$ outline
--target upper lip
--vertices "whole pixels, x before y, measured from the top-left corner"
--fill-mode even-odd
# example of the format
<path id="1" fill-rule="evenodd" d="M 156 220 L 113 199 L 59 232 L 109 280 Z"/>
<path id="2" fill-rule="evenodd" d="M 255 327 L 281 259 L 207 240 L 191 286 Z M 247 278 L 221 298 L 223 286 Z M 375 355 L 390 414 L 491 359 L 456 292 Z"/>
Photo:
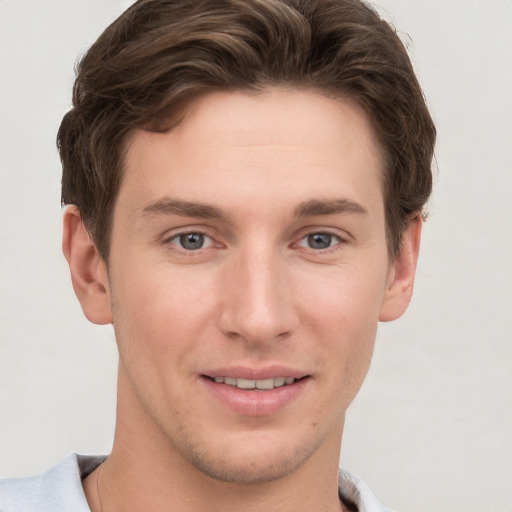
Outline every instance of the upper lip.
<path id="1" fill-rule="evenodd" d="M 219 377 L 225 377 L 240 378 L 250 380 L 262 380 L 280 377 L 299 379 L 308 375 L 307 372 L 297 369 L 292 368 L 284 365 L 275 364 L 262 367 L 252 367 L 240 365 L 211 369 L 201 372 L 202 375 L 212 378 Z"/>

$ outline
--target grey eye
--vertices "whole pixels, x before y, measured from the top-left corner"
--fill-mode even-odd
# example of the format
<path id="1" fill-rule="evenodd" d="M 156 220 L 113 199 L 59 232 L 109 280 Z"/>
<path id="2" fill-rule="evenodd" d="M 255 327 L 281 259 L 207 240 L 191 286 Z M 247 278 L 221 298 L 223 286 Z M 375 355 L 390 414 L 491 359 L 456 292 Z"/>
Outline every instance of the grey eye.
<path id="1" fill-rule="evenodd" d="M 189 250 L 197 250 L 202 248 L 204 244 L 205 238 L 204 234 L 198 233 L 188 233 L 179 235 L 179 242 L 182 248 Z"/>
<path id="2" fill-rule="evenodd" d="M 326 233 L 315 233 L 307 236 L 307 243 L 309 248 L 316 249 L 325 249 L 331 246 L 332 244 L 333 235 Z"/>

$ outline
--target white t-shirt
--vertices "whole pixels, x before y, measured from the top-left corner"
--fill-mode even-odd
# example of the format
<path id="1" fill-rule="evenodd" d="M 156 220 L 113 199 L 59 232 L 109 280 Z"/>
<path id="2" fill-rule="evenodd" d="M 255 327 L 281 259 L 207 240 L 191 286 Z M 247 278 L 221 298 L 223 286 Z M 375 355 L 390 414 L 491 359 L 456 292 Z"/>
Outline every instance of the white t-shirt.
<path id="1" fill-rule="evenodd" d="M 47 471 L 39 475 L 23 478 L 0 479 L 0 512 L 90 512 L 88 504 L 82 486 L 82 479 L 88 475 L 105 460 L 105 456 L 87 456 L 72 454 Z M 356 505 L 358 512 L 392 512 L 379 503 L 365 482 L 345 470 L 340 469 L 339 476 L 339 493 Z"/>

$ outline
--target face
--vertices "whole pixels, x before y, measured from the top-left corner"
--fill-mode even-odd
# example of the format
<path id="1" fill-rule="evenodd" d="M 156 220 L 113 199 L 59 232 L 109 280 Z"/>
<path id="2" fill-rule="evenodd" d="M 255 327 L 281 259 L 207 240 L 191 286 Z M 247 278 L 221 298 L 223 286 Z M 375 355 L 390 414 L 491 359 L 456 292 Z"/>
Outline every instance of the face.
<path id="1" fill-rule="evenodd" d="M 195 100 L 180 125 L 165 135 L 137 130 L 128 141 L 124 178 L 114 211 L 107 289 L 120 356 L 119 428 L 140 428 L 139 439 L 212 477 L 226 481 L 255 482 L 276 479 L 318 459 L 318 454 L 339 450 L 345 411 L 357 392 L 369 367 L 379 317 L 393 273 L 386 247 L 381 158 L 369 122 L 355 107 L 310 91 L 271 89 L 257 95 L 229 92 L 214 92 Z"/>

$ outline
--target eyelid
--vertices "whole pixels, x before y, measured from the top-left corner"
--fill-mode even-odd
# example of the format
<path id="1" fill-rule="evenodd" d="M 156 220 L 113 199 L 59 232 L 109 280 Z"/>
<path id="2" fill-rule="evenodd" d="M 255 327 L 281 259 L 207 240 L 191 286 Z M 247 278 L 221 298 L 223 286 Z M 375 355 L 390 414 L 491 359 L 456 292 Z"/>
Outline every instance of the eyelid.
<path id="1" fill-rule="evenodd" d="M 313 227 L 315 226 L 302 230 L 292 246 L 299 247 L 311 251 L 318 254 L 333 251 L 341 245 L 349 243 L 352 238 L 350 234 L 344 231 L 342 232 L 336 229 L 323 227 Z M 329 235 L 337 239 L 337 242 L 324 249 L 314 249 L 306 246 L 298 245 L 309 236 L 315 234 L 324 234 Z"/>
<path id="2" fill-rule="evenodd" d="M 224 244 L 219 243 L 211 232 L 211 230 L 202 226 L 187 225 L 166 231 L 162 237 L 162 240 L 165 245 L 172 245 L 177 250 L 184 253 L 199 253 L 204 250 L 216 246 L 221 248 Z M 179 242 L 179 238 L 184 235 L 188 235 L 189 234 L 200 234 L 206 239 L 210 241 L 207 246 L 204 246 L 196 250 L 188 250 L 180 246 Z"/>
<path id="3" fill-rule="evenodd" d="M 213 238 L 212 231 L 210 227 L 204 225 L 198 224 L 186 224 L 173 227 L 165 230 L 160 236 L 163 240 L 169 240 L 178 236 L 191 233 L 196 233 Z"/>

